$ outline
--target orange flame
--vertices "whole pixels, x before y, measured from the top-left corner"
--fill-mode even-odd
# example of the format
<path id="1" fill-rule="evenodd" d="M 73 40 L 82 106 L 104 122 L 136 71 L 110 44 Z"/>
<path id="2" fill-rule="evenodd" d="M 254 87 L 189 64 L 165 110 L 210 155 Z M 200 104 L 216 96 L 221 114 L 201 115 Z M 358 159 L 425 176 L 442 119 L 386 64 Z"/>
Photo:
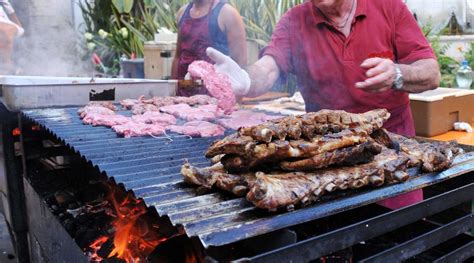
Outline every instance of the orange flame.
<path id="1" fill-rule="evenodd" d="M 145 262 L 148 255 L 161 243 L 167 239 L 159 236 L 155 228 L 147 221 L 142 219 L 141 216 L 147 213 L 147 209 L 142 200 L 137 199 L 129 192 L 122 201 L 119 201 L 116 195 L 116 188 L 111 188 L 113 189 L 107 199 L 112 206 L 113 214 L 115 220 L 111 223 L 115 230 L 115 234 L 113 238 L 114 244 L 114 249 L 109 253 L 108 258 L 116 258 L 121 259 L 127 262 Z M 93 252 L 90 260 L 102 260 L 96 253 L 100 248 L 111 237 L 101 237 L 89 245 Z"/>
<path id="2" fill-rule="evenodd" d="M 97 254 L 97 253 L 105 242 L 109 239 L 107 238 L 109 237 L 103 236 L 93 242 L 90 246 L 90 247 L 92 250 L 93 251 L 91 256 L 90 257 L 90 262 L 100 262 L 104 259 Z"/>

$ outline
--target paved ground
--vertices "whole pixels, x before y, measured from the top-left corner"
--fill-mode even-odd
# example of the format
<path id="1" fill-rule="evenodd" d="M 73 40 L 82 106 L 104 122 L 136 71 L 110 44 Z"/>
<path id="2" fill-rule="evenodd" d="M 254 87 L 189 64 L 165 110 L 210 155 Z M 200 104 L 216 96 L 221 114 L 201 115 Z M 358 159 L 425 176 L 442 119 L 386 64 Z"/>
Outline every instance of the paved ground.
<path id="1" fill-rule="evenodd" d="M 1 201 L 0 203 L 0 263 L 12 263 L 16 262 L 16 258 L 14 255 L 14 251 L 13 249 L 11 240 L 6 222 L 2 212 Z"/>

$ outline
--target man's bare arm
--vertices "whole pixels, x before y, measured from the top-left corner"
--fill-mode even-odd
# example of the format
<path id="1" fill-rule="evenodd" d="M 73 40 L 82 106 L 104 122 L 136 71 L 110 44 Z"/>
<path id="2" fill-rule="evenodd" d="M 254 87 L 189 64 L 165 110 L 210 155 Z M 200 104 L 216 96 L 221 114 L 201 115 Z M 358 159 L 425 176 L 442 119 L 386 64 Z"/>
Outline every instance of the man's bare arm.
<path id="1" fill-rule="evenodd" d="M 364 90 L 368 92 L 382 92 L 391 89 L 396 76 L 395 68 L 398 66 L 402 72 L 404 83 L 403 90 L 410 93 L 417 93 L 437 88 L 440 81 L 440 73 L 437 61 L 433 59 L 422 59 L 408 65 L 404 64 L 395 64 L 391 59 L 377 58 L 371 58 L 364 61 L 361 65 L 361 67 L 367 69 L 366 75 L 367 79 L 361 82 L 355 83 L 356 87 Z"/>
<path id="2" fill-rule="evenodd" d="M 268 56 L 264 56 L 259 60 L 251 65 L 246 69 L 249 75 L 251 80 L 251 84 L 249 92 L 245 97 L 255 97 L 260 95 L 270 90 L 277 80 L 278 80 L 280 73 L 279 67 L 273 57 L 266 55 Z"/>
<path id="3" fill-rule="evenodd" d="M 407 92 L 414 93 L 419 93 L 428 90 L 434 89 L 438 87 L 440 82 L 441 76 L 438 64 L 436 60 L 432 59 L 423 59 L 413 63 L 409 65 L 399 65 L 403 75 L 404 81 L 404 85 L 403 90 Z"/>
<path id="4" fill-rule="evenodd" d="M 229 5 L 225 5 L 222 10 L 218 20 L 222 20 L 223 30 L 226 34 L 227 40 L 229 47 L 229 56 L 241 66 L 246 66 L 248 63 L 247 52 L 247 48 L 245 26 L 242 18 L 236 9 Z"/>

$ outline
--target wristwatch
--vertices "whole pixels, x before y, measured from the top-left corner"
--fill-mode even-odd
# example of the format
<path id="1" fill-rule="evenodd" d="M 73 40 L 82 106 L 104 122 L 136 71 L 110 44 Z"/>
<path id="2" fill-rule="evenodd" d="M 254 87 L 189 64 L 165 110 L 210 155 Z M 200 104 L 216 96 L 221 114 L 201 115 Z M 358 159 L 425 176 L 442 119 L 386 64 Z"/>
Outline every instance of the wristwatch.
<path id="1" fill-rule="evenodd" d="M 397 64 L 395 67 L 396 76 L 395 74 L 395 79 L 392 85 L 392 89 L 399 91 L 401 91 L 403 88 L 404 83 L 403 76 L 403 75 L 399 66 Z"/>

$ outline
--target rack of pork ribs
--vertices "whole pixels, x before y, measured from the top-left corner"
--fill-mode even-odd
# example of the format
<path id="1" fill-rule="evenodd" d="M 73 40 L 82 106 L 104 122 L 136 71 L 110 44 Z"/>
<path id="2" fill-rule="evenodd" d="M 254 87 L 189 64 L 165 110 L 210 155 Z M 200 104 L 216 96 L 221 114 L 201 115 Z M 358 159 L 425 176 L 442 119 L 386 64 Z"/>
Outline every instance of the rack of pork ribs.
<path id="1" fill-rule="evenodd" d="M 323 110 L 298 116 L 291 116 L 269 121 L 257 126 L 239 129 L 236 133 L 213 143 L 206 152 L 206 157 L 211 158 L 213 165 L 205 168 L 197 168 L 188 163 L 184 164 L 181 171 L 185 181 L 205 189 L 217 188 L 246 198 L 257 207 L 274 211 L 281 208 L 292 209 L 296 206 L 304 206 L 315 201 L 324 194 L 339 190 L 356 189 L 369 185 L 378 187 L 383 185 L 403 182 L 409 179 L 407 168 L 420 167 L 423 172 L 434 172 L 446 169 L 450 166 L 455 156 L 463 152 L 452 143 L 422 143 L 386 131 L 382 127 L 391 115 L 384 108 L 360 114 L 355 114 L 342 111 Z"/>

